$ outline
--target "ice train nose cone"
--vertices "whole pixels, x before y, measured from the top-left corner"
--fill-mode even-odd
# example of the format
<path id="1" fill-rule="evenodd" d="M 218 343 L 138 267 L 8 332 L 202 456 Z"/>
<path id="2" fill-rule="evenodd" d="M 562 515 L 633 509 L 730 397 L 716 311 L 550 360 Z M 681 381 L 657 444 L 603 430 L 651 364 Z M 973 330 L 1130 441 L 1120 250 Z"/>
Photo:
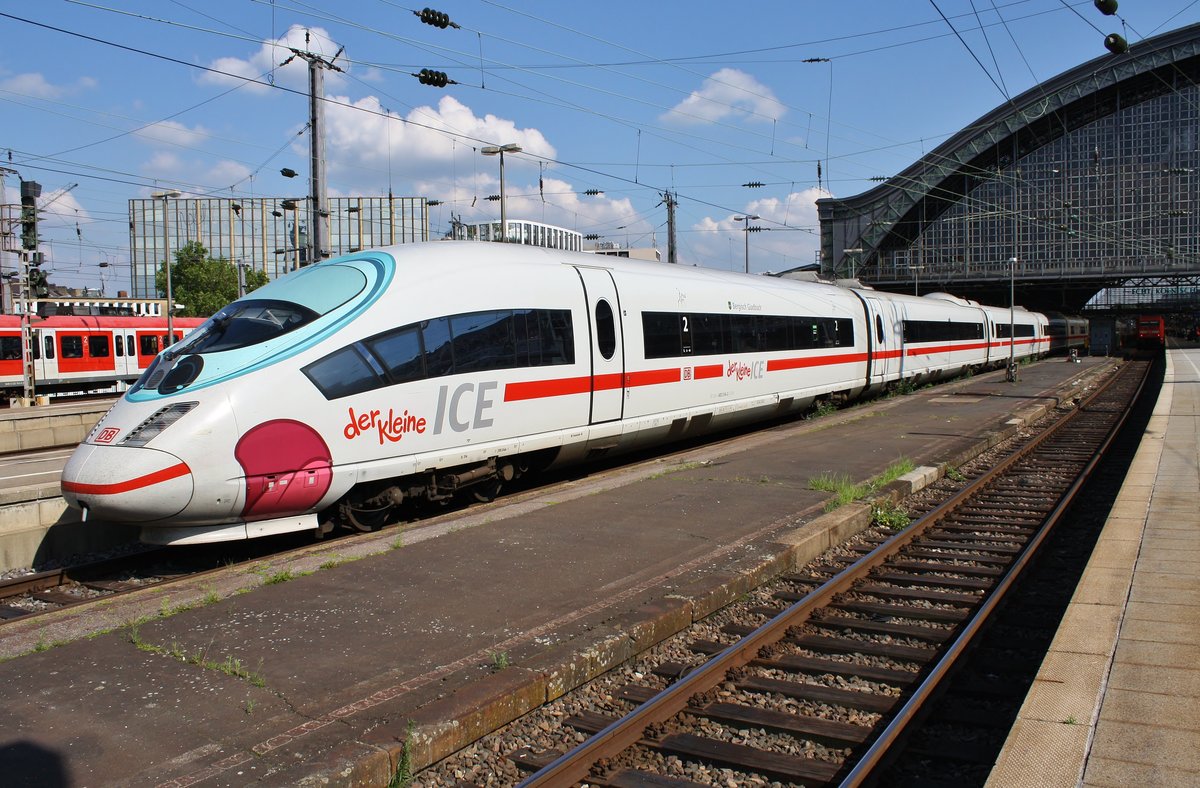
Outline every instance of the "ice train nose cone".
<path id="1" fill-rule="evenodd" d="M 191 469 L 179 458 L 169 453 L 153 449 L 81 444 L 64 467 L 61 482 L 63 496 L 71 505 L 86 509 L 89 518 L 143 523 L 169 518 L 178 514 L 185 508 L 193 496 L 194 488 Z"/>

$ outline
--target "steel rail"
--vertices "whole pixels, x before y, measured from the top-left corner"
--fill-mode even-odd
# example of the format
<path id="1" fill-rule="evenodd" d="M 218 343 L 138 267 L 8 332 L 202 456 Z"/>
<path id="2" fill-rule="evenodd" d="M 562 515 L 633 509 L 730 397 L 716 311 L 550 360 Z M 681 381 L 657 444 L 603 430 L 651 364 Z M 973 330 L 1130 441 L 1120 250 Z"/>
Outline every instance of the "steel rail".
<path id="1" fill-rule="evenodd" d="M 726 673 L 732 665 L 749 663 L 763 648 L 784 639 L 789 628 L 802 622 L 815 610 L 828 604 L 834 596 L 851 589 L 854 583 L 941 522 L 991 482 L 1074 421 L 1090 403 L 1107 391 L 1118 378 L 1119 373 L 1077 407 L 996 466 L 914 524 L 880 544 L 874 549 L 839 572 L 824 584 L 753 631 L 626 716 L 612 723 L 521 782 L 520 788 L 545 788 L 574 785 L 587 779 L 594 764 L 602 758 L 610 757 L 634 745 L 643 738 L 647 725 L 665 722 L 687 708 L 690 697 L 714 688 L 725 681 Z"/>
<path id="2" fill-rule="evenodd" d="M 1087 482 L 1129 417 L 1130 411 L 1126 408 L 1109 430 L 1099 446 L 1093 453 L 1083 471 L 1074 481 L 1028 542 L 1018 558 L 1011 566 L 983 603 L 965 624 L 945 652 L 905 703 L 841 782 L 843 788 L 863 785 L 889 753 L 957 662 L 970 645 L 979 629 L 987 622 L 1040 546 L 1073 503 L 1080 490 Z M 1145 386 L 1150 368 L 1148 366 L 1130 401 L 1136 402 Z M 1118 381 L 1118 375 L 1086 401 L 1090 404 Z M 1085 404 L 1078 407 L 1073 415 L 1084 412 Z M 1120 373 L 1128 371 L 1128 365 Z"/>

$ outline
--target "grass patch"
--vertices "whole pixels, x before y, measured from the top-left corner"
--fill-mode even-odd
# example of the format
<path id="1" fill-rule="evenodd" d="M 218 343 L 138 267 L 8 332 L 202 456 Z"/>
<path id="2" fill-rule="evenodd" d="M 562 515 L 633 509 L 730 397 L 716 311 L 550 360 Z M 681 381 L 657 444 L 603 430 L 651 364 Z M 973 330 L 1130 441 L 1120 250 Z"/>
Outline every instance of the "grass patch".
<path id="1" fill-rule="evenodd" d="M 284 569 L 270 574 L 263 574 L 263 585 L 271 585 L 278 584 L 290 581 L 300 576 L 288 569 Z"/>
<path id="2" fill-rule="evenodd" d="M 499 671 L 507 668 L 511 665 L 507 652 L 501 652 L 489 652 L 493 671 Z"/>
<path id="3" fill-rule="evenodd" d="M 402 533 L 393 539 L 390 544 L 392 550 L 398 550 L 404 547 L 404 538 Z"/>
<path id="4" fill-rule="evenodd" d="M 710 462 L 693 461 L 666 468 L 650 476 L 649 479 L 656 479 L 664 477 L 668 475 L 704 467 L 711 464 Z"/>
<path id="5" fill-rule="evenodd" d="M 242 664 L 240 660 L 231 655 L 219 660 L 209 658 L 207 649 L 187 652 L 179 642 L 174 640 L 166 647 L 151 643 L 143 639 L 140 634 L 140 625 L 145 622 L 139 620 L 130 624 L 128 636 L 129 640 L 138 650 L 148 653 L 170 657 L 178 661 L 190 664 L 209 670 L 213 670 L 248 682 L 255 687 L 264 687 L 266 682 L 260 673 L 250 670 Z"/>
<path id="6" fill-rule="evenodd" d="M 813 420 L 828 416 L 836 412 L 839 408 L 829 399 L 820 399 L 814 405 L 810 413 L 805 416 L 805 420 Z"/>
<path id="7" fill-rule="evenodd" d="M 895 531 L 899 531 L 910 525 L 911 519 L 907 510 L 889 500 L 872 505 L 872 524 Z"/>
<path id="8" fill-rule="evenodd" d="M 846 474 L 836 474 L 826 473 L 809 480 L 809 489 L 833 493 L 833 498 L 823 507 L 826 512 L 832 511 L 846 504 L 866 497 L 912 470 L 915 464 L 909 459 L 901 458 L 892 464 L 879 475 L 864 483 L 853 483 Z"/>
<path id="9" fill-rule="evenodd" d="M 966 481 L 966 477 L 957 467 L 951 466 L 947 466 L 945 473 L 946 477 L 955 482 L 961 483 Z"/>
<path id="10" fill-rule="evenodd" d="M 412 767 L 411 744 L 415 724 L 411 719 L 408 723 L 407 730 L 403 744 L 401 754 L 397 764 L 396 770 L 388 784 L 388 788 L 409 788 L 413 781 L 414 776 Z"/>

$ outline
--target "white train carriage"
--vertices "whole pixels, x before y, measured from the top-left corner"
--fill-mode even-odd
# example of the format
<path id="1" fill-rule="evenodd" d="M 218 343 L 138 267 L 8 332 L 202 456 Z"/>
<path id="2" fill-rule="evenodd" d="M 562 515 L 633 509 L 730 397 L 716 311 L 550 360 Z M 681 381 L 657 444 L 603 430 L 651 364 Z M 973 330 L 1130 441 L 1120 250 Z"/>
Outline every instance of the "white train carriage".
<path id="1" fill-rule="evenodd" d="M 485 499 L 519 473 L 684 437 L 803 409 L 818 397 L 837 393 L 850 398 L 905 378 L 933 379 L 990 361 L 985 311 L 980 307 L 823 285 L 637 262 L 517 245 L 440 242 L 367 251 L 299 270 L 228 306 L 185 341 L 168 349 L 105 417 L 64 468 L 62 487 L 68 502 L 104 519 L 141 522 L 143 540 L 162 543 L 214 541 L 342 525 L 375 529 L 410 499 L 438 500 L 468 490 Z"/>

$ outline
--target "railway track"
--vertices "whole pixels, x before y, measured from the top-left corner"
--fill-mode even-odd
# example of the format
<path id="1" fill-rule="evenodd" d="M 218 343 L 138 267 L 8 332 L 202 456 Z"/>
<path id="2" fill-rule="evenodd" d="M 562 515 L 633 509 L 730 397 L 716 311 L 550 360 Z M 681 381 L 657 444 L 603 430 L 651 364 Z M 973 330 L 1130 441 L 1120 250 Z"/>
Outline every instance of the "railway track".
<path id="1" fill-rule="evenodd" d="M 885 761 L 999 604 L 1070 503 L 1116 431 L 1146 377 L 1147 363 L 1130 363 L 1076 409 L 903 532 L 860 546 L 844 566 L 786 578 L 795 590 L 774 595 L 792 605 L 756 608 L 771 620 L 759 627 L 731 621 L 722 631 L 738 641 L 694 641 L 692 651 L 713 657 L 697 667 L 683 662 L 658 664 L 655 673 L 673 680 L 664 691 L 638 681 L 618 688 L 616 698 L 638 707 L 625 717 L 586 709 L 567 716 L 563 724 L 592 737 L 567 753 L 514 752 L 510 757 L 524 768 L 538 770 L 521 785 L 694 786 L 695 763 L 721 768 L 739 783 L 861 784 Z"/>

